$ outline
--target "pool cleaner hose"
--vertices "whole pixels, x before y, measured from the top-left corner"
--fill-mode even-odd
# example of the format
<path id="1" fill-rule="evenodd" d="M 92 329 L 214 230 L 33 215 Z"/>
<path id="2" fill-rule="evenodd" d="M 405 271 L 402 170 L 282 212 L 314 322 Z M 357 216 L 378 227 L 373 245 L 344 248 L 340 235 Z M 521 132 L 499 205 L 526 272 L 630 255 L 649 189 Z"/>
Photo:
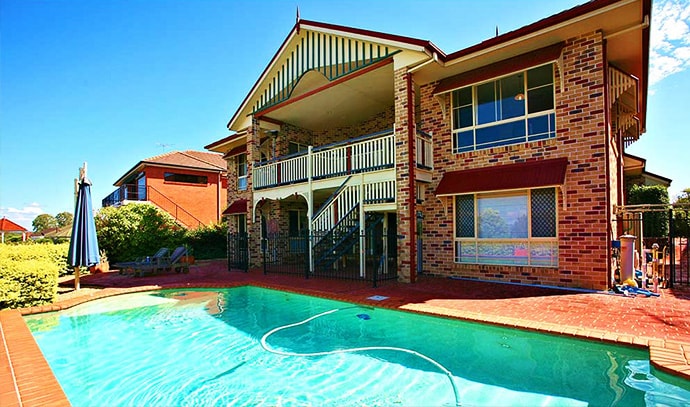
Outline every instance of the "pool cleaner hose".
<path id="1" fill-rule="evenodd" d="M 453 379 L 452 373 L 441 364 L 429 357 L 416 351 L 404 348 L 383 346 L 361 347 L 342 349 L 338 349 L 330 351 L 307 353 L 297 353 L 278 350 L 271 348 L 266 342 L 268 338 L 276 332 L 305 324 L 315 319 L 340 311 L 342 309 L 334 309 L 310 317 L 302 321 L 277 327 L 264 334 L 260 342 L 263 349 L 271 353 L 283 356 L 299 357 L 323 356 L 344 353 L 362 352 L 376 350 L 385 350 L 402 352 L 414 355 L 426 361 L 435 366 L 446 375 L 449 380 L 452 387 L 456 403 L 456 406 L 461 406 L 460 399 L 457 388 Z"/>

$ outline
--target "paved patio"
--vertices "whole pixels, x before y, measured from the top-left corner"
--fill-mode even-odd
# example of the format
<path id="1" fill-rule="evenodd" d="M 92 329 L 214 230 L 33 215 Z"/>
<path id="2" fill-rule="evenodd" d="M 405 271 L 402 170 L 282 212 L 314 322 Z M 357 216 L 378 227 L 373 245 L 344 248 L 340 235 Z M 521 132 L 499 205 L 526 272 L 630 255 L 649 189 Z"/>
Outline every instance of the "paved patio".
<path id="1" fill-rule="evenodd" d="M 649 348 L 651 362 L 657 369 L 690 379 L 690 290 L 686 287 L 662 290 L 660 297 L 630 297 L 610 294 L 506 284 L 489 283 L 428 276 L 420 276 L 415 284 L 384 282 L 377 288 L 372 288 L 370 283 L 319 279 L 306 279 L 297 276 L 263 275 L 260 271 L 228 272 L 223 261 L 201 263 L 191 268 L 189 274 L 163 274 L 136 278 L 112 272 L 82 277 L 82 289 L 78 292 L 63 288 L 56 304 L 19 310 L 0 311 L 0 340 L 4 351 L 0 352 L 0 406 L 70 405 L 22 319 L 21 315 L 64 309 L 89 300 L 130 292 L 164 288 L 199 287 L 225 287 L 249 284 L 376 306 L 437 315 L 635 346 Z M 374 295 L 390 297 L 383 301 L 372 301 L 367 298 Z M 63 287 L 69 287 L 74 281 L 63 281 Z"/>

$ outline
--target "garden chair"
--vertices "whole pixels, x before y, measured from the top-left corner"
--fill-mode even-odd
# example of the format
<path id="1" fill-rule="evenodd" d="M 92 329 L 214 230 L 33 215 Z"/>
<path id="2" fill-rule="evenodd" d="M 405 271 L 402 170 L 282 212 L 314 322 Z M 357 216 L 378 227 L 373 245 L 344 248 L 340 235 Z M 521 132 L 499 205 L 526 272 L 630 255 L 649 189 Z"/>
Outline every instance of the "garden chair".
<path id="1" fill-rule="evenodd" d="M 114 267 L 119 269 L 119 274 L 135 274 L 137 269 L 144 266 L 156 263 L 162 258 L 166 257 L 169 252 L 168 248 L 163 247 L 158 250 L 153 256 L 148 256 L 140 258 L 134 261 L 126 262 L 118 262 L 113 265 Z"/>
<path id="2" fill-rule="evenodd" d="M 188 252 L 187 248 L 183 246 L 179 246 L 168 256 L 164 256 L 148 264 L 143 264 L 136 268 L 135 275 L 142 276 L 147 273 L 154 273 L 163 270 L 175 270 L 177 273 L 182 272 L 187 273 L 189 270 L 189 264 L 185 261 L 181 261 L 187 256 Z"/>

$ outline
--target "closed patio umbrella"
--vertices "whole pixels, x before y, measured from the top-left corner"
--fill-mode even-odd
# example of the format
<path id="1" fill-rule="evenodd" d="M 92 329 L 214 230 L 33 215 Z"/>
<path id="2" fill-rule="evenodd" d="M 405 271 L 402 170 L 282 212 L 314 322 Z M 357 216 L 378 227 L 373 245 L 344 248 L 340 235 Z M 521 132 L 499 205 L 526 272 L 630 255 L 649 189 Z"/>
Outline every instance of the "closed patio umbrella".
<path id="1" fill-rule="evenodd" d="M 68 256 L 68 264 L 75 268 L 75 289 L 80 290 L 79 275 L 81 266 L 88 267 L 98 264 L 100 261 L 99 250 L 92 207 L 92 202 L 90 189 L 91 183 L 85 175 L 79 183 L 73 223 Z"/>

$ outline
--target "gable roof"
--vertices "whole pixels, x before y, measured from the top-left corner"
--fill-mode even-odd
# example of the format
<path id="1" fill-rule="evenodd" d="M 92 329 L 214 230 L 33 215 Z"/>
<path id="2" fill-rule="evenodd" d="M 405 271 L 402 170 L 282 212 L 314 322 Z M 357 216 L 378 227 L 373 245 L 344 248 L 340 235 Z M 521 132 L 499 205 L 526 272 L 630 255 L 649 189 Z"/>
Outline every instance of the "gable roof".
<path id="1" fill-rule="evenodd" d="M 306 20 L 297 20 L 292 29 L 229 121 L 227 126 L 230 130 L 243 113 L 249 114 L 254 110 L 260 110 L 277 99 L 284 100 L 299 82 L 303 75 L 310 71 L 321 71 L 330 81 L 342 77 L 363 67 L 390 57 L 401 50 L 406 50 L 430 55 L 443 52 L 429 41 L 402 36 L 338 25 Z M 314 56 L 313 49 L 320 47 L 329 52 Z"/>
<path id="2" fill-rule="evenodd" d="M 305 45 L 305 41 L 299 42 L 301 29 L 316 33 L 317 39 L 324 35 L 383 45 L 392 47 L 387 53 L 374 55 L 378 57 L 391 57 L 398 50 L 414 51 L 434 63 L 422 67 L 423 60 L 407 59 L 404 63 L 411 67 L 416 65 L 415 74 L 424 83 L 441 79 L 553 44 L 575 35 L 573 30 L 582 29 L 589 30 L 600 29 L 605 37 L 610 36 L 621 44 L 607 48 L 607 52 L 615 53 L 617 63 L 623 63 L 622 69 L 641 79 L 640 118 L 643 130 L 645 121 L 649 46 L 649 30 L 648 18 L 651 12 L 651 0 L 591 0 L 585 3 L 512 31 L 494 37 L 460 50 L 447 54 L 430 41 L 421 39 L 338 25 L 298 19 L 294 26 L 227 124 L 228 129 L 240 131 L 243 124 L 239 121 L 244 117 L 282 100 L 290 98 L 290 92 L 305 72 L 301 64 L 297 70 L 284 62 L 293 62 Z M 313 55 L 307 68 L 315 70 L 323 68 L 319 63 L 333 64 L 330 54 L 332 47 L 329 40 L 316 44 L 324 50 L 324 61 L 318 60 L 314 66 Z M 633 41 L 641 44 L 641 54 L 630 56 L 638 51 L 636 47 L 625 47 L 633 32 L 640 33 Z M 336 56 L 335 64 L 343 63 Z"/>
<path id="3" fill-rule="evenodd" d="M 29 231 L 20 225 L 10 220 L 5 217 L 3 217 L 0 221 L 0 231 L 3 232 L 27 232 Z"/>
<path id="4" fill-rule="evenodd" d="M 184 151 L 175 151 L 144 159 L 140 161 L 115 182 L 114 185 L 117 186 L 124 184 L 126 180 L 136 173 L 140 172 L 147 166 L 165 167 L 222 173 L 227 173 L 227 163 L 223 158 L 222 154 L 190 150 Z"/>

